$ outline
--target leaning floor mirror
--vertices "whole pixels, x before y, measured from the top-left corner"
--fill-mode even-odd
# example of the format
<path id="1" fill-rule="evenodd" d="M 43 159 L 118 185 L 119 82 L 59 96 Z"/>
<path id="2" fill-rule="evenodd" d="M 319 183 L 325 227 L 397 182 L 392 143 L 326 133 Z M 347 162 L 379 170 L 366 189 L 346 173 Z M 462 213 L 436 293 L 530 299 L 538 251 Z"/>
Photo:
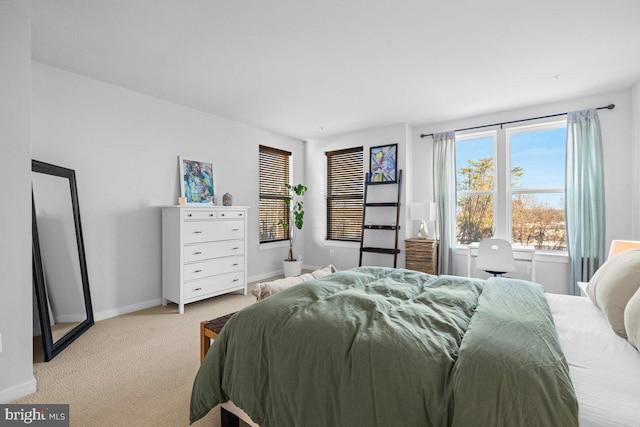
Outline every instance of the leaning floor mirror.
<path id="1" fill-rule="evenodd" d="M 38 161 L 32 159 L 32 224 L 33 246 L 33 280 L 45 361 L 50 361 L 91 326 L 94 322 L 84 248 L 76 183 L 74 170 Z"/>

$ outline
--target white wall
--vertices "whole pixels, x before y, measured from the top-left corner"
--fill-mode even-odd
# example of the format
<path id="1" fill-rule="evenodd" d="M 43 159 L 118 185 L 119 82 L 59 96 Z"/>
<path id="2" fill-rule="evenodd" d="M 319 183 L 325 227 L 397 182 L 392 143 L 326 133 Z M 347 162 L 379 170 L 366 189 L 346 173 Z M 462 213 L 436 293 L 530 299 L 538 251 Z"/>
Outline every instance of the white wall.
<path id="1" fill-rule="evenodd" d="M 363 146 L 363 172 L 369 172 L 369 147 L 398 143 L 398 168 L 403 170 L 404 178 L 401 202 L 401 229 L 399 237 L 399 247 L 402 251 L 398 258 L 398 267 L 404 266 L 404 238 L 409 236 L 410 231 L 406 226 L 406 210 L 403 206 L 412 187 L 411 162 L 407 159 L 411 152 L 409 128 L 405 123 L 393 125 L 308 141 L 306 149 L 305 178 L 311 191 L 305 195 L 305 206 L 309 218 L 305 226 L 305 265 L 318 267 L 332 264 L 341 270 L 357 266 L 359 259 L 359 243 L 331 241 L 326 241 L 326 206 L 325 197 L 326 159 L 325 152 L 342 149 Z M 369 240 L 365 240 L 369 245 L 392 248 L 394 244 L 394 236 L 392 231 L 366 231 Z M 397 187 L 393 185 L 370 187 L 371 201 L 375 201 L 374 197 L 379 197 L 379 201 L 394 201 L 397 196 Z M 367 253 L 363 259 L 363 265 L 393 266 L 393 256 Z M 395 210 L 391 208 L 382 208 L 390 210 L 377 218 L 384 224 L 395 223 Z M 374 216 L 378 211 L 370 210 L 366 218 L 376 220 Z M 329 255 L 333 250 L 333 256 Z"/>
<path id="2" fill-rule="evenodd" d="M 32 287 L 31 260 L 30 127 L 31 78 L 30 17 L 30 2 L 18 0 L 4 1 L 0 3 L 0 97 L 0 143 L 2 148 L 0 158 L 0 194 L 3 198 L 0 206 L 0 327 L 2 338 L 2 351 L 0 355 L 0 403 L 6 403 L 37 390 L 32 371 Z"/>
<path id="3" fill-rule="evenodd" d="M 612 239 L 628 239 L 633 237 L 632 228 L 638 221 L 638 217 L 631 214 L 632 205 L 631 180 L 634 175 L 633 168 L 638 166 L 637 155 L 635 160 L 629 154 L 634 151 L 632 132 L 632 102 L 631 89 L 587 97 L 463 119 L 447 122 L 413 127 L 414 160 L 414 198 L 430 197 L 433 191 L 431 169 L 417 166 L 421 164 L 432 164 L 432 138 L 421 139 L 419 135 L 494 123 L 559 113 L 606 105 L 612 103 L 617 104 L 614 110 L 603 110 L 599 112 L 602 130 L 605 177 L 606 227 L 607 250 Z M 568 293 L 568 269 L 566 256 L 539 255 L 536 270 L 536 281 L 544 285 L 547 292 Z M 466 275 L 466 251 L 460 249 L 458 257 L 458 274 Z M 421 196 L 419 183 L 424 183 L 423 189 L 427 194 Z"/>
<path id="4" fill-rule="evenodd" d="M 294 181 L 301 181 L 303 176 L 304 142 L 134 92 L 39 63 L 33 63 L 33 102 L 32 125 L 33 158 L 75 170 L 94 313 L 97 320 L 159 304 L 161 296 L 161 206 L 175 204 L 179 195 L 178 172 L 178 155 L 213 161 L 217 194 L 232 193 L 234 205 L 249 206 L 248 267 L 250 280 L 281 272 L 286 247 L 258 250 L 258 144 L 292 151 L 294 161 Z M 303 248 L 305 238 L 302 234 L 296 244 Z"/>

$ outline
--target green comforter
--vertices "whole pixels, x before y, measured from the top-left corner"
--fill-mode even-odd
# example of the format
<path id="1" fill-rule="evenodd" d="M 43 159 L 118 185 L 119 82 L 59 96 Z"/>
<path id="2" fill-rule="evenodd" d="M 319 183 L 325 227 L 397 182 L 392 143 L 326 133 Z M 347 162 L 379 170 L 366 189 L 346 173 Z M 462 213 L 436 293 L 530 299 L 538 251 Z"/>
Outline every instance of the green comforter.
<path id="1" fill-rule="evenodd" d="M 488 281 L 447 276 L 432 276 L 412 271 L 372 267 L 360 267 L 299 285 L 252 305 L 234 315 L 214 342 L 196 377 L 191 398 L 191 422 L 201 418 L 217 404 L 231 400 L 262 427 L 418 426 L 577 425 L 577 403 L 541 285 L 493 278 Z"/>

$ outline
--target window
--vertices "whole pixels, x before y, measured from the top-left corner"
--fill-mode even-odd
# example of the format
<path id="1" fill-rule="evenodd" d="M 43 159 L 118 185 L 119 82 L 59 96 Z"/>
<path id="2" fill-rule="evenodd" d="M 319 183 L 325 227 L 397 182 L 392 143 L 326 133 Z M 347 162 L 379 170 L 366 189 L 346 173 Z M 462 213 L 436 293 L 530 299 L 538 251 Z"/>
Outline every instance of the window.
<path id="1" fill-rule="evenodd" d="M 456 210 L 457 228 L 457 242 L 463 244 L 469 244 L 492 236 L 494 232 L 493 222 L 494 218 L 495 182 L 495 135 L 492 133 L 478 134 L 467 137 L 456 138 L 457 206 Z"/>
<path id="2" fill-rule="evenodd" d="M 285 240 L 289 239 L 289 228 L 285 231 L 278 221 L 289 222 L 289 212 L 287 201 L 289 194 L 287 187 L 290 183 L 290 166 L 291 152 L 259 145 L 259 217 L 260 243 L 265 243 Z"/>
<path id="3" fill-rule="evenodd" d="M 326 152 L 327 164 L 327 187 L 326 191 L 327 197 L 326 206 L 327 228 L 327 240 L 359 241 L 362 233 L 363 195 L 364 176 L 363 171 L 363 147 Z"/>
<path id="4" fill-rule="evenodd" d="M 513 243 L 535 246 L 537 250 L 567 250 L 564 206 L 565 186 L 565 166 L 566 124 L 562 122 L 555 125 L 515 129 L 507 131 L 507 140 L 510 151 L 512 169 L 511 178 L 511 234 Z"/>
<path id="5" fill-rule="evenodd" d="M 509 129 L 456 136 L 457 208 L 457 240 L 459 244 L 467 244 L 494 236 L 510 239 L 514 244 L 533 245 L 538 250 L 547 250 L 551 251 L 566 250 L 566 235 L 564 213 L 564 198 L 566 123 L 562 121 L 543 124 L 515 127 Z"/>

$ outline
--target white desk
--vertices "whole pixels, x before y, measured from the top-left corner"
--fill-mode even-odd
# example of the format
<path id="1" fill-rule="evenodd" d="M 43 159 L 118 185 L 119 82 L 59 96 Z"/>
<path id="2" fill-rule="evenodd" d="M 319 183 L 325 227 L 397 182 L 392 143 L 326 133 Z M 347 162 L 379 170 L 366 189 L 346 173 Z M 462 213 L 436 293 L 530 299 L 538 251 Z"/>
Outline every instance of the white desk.
<path id="1" fill-rule="evenodd" d="M 535 283 L 535 246 L 512 245 L 515 261 L 523 261 L 530 262 L 531 266 L 531 276 L 530 281 Z M 475 242 L 468 245 L 467 260 L 467 276 L 471 278 L 471 261 L 472 257 L 477 257 L 479 242 Z"/>

